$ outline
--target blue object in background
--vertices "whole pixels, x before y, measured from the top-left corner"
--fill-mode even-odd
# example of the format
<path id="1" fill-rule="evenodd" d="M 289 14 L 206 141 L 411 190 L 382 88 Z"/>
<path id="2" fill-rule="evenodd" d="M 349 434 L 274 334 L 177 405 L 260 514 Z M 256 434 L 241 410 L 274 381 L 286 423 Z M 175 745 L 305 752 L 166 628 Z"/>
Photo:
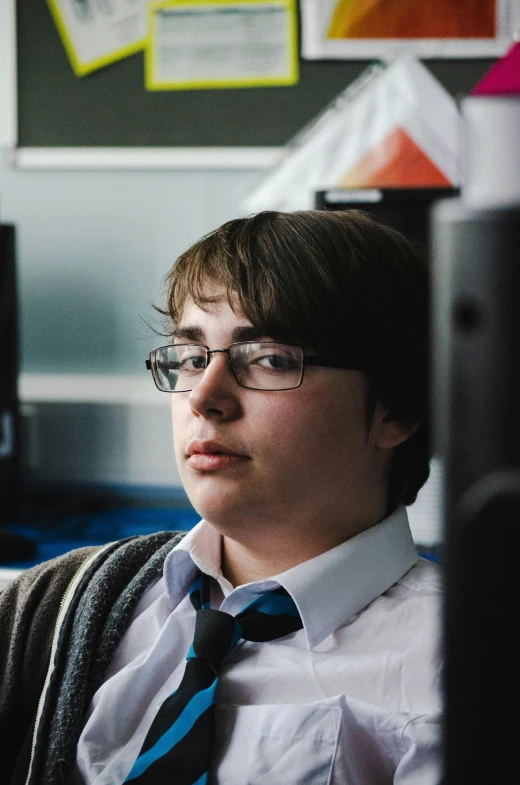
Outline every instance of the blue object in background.
<path id="1" fill-rule="evenodd" d="M 79 514 L 62 520 L 29 525 L 20 523 L 4 527 L 35 542 L 37 546 L 36 555 L 32 560 L 2 563 L 0 553 L 0 566 L 21 569 L 26 569 L 77 548 L 90 545 L 101 545 L 136 535 L 150 534 L 161 531 L 189 530 L 200 520 L 200 516 L 192 509 L 111 509 L 89 514 Z"/>

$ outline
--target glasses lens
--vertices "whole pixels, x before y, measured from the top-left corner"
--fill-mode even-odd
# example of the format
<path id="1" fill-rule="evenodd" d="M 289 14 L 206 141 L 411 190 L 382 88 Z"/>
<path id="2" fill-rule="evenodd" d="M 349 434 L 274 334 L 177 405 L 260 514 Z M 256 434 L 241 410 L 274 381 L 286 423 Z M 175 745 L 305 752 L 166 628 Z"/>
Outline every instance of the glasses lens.
<path id="1" fill-rule="evenodd" d="M 253 389 L 272 390 L 284 390 L 298 387 L 301 381 L 303 362 L 303 350 L 299 347 L 277 343 L 263 342 L 246 342 L 230 345 L 230 360 L 238 381 L 242 386 Z"/>
<path id="2" fill-rule="evenodd" d="M 192 390 L 205 370 L 207 362 L 205 347 L 196 345 L 172 345 L 155 350 L 155 376 L 157 385 L 162 391 L 171 392 L 182 392 Z"/>

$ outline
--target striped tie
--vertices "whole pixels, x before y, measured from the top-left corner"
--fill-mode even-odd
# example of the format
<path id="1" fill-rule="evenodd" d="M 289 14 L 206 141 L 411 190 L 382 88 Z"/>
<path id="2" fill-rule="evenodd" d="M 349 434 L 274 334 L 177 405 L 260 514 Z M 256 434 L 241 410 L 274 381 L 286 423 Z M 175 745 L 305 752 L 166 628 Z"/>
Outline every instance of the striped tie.
<path id="1" fill-rule="evenodd" d="M 210 608 L 210 577 L 201 573 L 189 590 L 191 601 L 197 612 L 194 639 L 189 651 L 184 676 L 177 690 L 165 699 L 152 723 L 139 754 L 125 782 L 131 782 L 135 785 L 206 785 L 214 730 L 214 716 L 215 696 L 222 662 L 241 639 L 260 642 L 276 639 L 302 628 L 302 622 L 293 600 L 283 588 L 264 593 L 250 603 L 234 617 L 224 612 Z"/>

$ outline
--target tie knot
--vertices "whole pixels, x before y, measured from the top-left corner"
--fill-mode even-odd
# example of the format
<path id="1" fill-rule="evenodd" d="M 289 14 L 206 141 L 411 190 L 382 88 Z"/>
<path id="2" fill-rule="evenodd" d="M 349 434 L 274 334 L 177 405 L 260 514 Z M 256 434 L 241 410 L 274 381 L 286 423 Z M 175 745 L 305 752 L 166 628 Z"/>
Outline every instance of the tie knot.
<path id="1" fill-rule="evenodd" d="M 269 641 L 285 636 L 303 627 L 298 610 L 293 600 L 285 589 L 281 587 L 271 591 L 261 593 L 234 617 L 227 613 L 210 608 L 210 589 L 212 578 L 202 572 L 191 585 L 190 592 L 191 602 L 197 611 L 194 641 L 187 658 L 196 658 L 204 660 L 218 673 L 223 660 L 241 638 L 255 642 Z"/>
<path id="2" fill-rule="evenodd" d="M 223 660 L 242 636 L 242 630 L 239 621 L 229 614 L 216 609 L 202 608 L 197 611 L 194 639 L 188 659 L 195 657 L 206 661 L 214 670 L 218 674 Z"/>

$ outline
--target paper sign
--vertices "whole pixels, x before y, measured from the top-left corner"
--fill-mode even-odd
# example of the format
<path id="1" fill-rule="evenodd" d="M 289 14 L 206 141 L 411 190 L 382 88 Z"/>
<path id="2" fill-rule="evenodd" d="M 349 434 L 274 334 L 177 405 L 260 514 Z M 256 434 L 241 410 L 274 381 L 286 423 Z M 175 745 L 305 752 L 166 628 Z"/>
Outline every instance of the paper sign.
<path id="1" fill-rule="evenodd" d="M 520 22 L 520 4 L 515 0 L 393 0 L 302 0 L 302 57 L 310 59 L 389 58 L 405 53 L 423 57 L 488 57 L 503 54 L 511 43 L 512 37 Z"/>
<path id="2" fill-rule="evenodd" d="M 149 36 L 146 52 L 146 87 L 151 90 L 167 90 L 288 85 L 298 81 L 297 29 L 295 0 L 183 0 L 168 0 L 151 4 L 149 8 Z"/>
<path id="3" fill-rule="evenodd" d="M 81 76 L 143 49 L 146 35 L 146 0 L 47 0 L 75 74 Z"/>
<path id="4" fill-rule="evenodd" d="M 373 66 L 351 86 L 295 141 L 289 143 L 285 157 L 245 201 L 245 208 L 248 213 L 269 210 L 289 211 L 314 207 L 316 191 L 334 188 L 369 188 L 458 186 L 461 179 L 460 142 L 460 115 L 456 102 L 421 62 L 407 54 L 387 65 Z"/>
<path id="5" fill-rule="evenodd" d="M 473 89 L 471 95 L 487 95 L 494 96 L 501 95 L 520 96 L 520 43 L 515 43 L 502 59 L 498 60 Z"/>

